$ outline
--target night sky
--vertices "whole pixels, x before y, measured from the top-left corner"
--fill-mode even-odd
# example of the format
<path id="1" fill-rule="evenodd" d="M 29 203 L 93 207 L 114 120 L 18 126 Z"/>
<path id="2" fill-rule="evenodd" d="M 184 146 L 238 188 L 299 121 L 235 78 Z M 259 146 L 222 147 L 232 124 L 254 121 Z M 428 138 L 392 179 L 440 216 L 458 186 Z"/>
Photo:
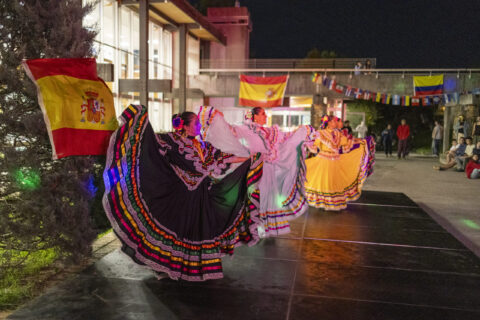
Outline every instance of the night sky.
<path id="1" fill-rule="evenodd" d="M 291 0 L 240 0 L 241 5 L 249 8 L 253 24 L 253 30 L 251 34 L 251 58 L 303 58 L 309 50 L 315 47 L 321 50 L 334 50 L 342 57 L 350 57 L 354 58 L 369 57 L 377 58 L 377 66 L 382 68 L 455 67 L 480 67 L 480 0 Z"/>

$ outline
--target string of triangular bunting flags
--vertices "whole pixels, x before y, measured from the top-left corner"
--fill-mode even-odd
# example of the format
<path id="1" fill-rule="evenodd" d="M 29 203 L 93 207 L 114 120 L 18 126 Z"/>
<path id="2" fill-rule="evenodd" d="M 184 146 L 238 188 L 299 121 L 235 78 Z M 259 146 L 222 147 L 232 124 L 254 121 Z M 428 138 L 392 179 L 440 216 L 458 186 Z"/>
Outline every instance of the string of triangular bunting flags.
<path id="1" fill-rule="evenodd" d="M 322 85 L 330 90 L 343 94 L 347 97 L 352 97 L 356 99 L 370 101 L 389 105 L 400 106 L 426 106 L 437 105 L 443 102 L 446 104 L 451 102 L 458 103 L 460 95 L 458 92 L 450 93 L 444 93 L 440 95 L 426 96 L 420 96 L 400 95 L 387 93 L 375 92 L 337 83 L 336 80 L 325 75 L 321 76 L 317 73 L 314 73 L 312 77 L 312 82 L 319 83 L 321 80 Z"/>

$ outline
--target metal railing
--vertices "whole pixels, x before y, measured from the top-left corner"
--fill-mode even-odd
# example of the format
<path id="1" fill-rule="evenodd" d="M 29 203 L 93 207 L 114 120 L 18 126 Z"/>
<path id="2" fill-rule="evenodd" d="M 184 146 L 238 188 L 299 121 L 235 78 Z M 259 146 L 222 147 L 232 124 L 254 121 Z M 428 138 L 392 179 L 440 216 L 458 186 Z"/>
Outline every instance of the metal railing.
<path id="1" fill-rule="evenodd" d="M 390 74 L 402 76 L 409 75 L 428 75 L 444 73 L 445 74 L 457 74 L 457 78 L 461 74 L 465 74 L 471 78 L 471 75 L 480 73 L 480 68 L 404 68 L 406 69 L 398 68 L 367 69 L 357 70 L 350 68 L 273 68 L 202 68 L 198 71 L 204 74 L 218 74 L 223 73 L 228 74 L 243 73 L 268 74 L 277 73 L 312 73 L 314 72 L 327 75 L 328 74 L 346 74 L 355 75 L 356 70 L 360 76 L 365 75 L 377 77 L 380 74 Z"/>
<path id="2" fill-rule="evenodd" d="M 323 69 L 327 68 L 338 69 L 336 68 L 345 69 L 353 69 L 356 63 L 360 61 L 364 67 L 368 59 L 371 63 L 371 68 L 375 68 L 376 64 L 376 58 L 339 58 L 317 59 L 312 59 L 306 58 L 304 59 L 259 59 L 237 60 L 204 59 L 200 61 L 200 69 L 316 69 L 320 68 Z"/>

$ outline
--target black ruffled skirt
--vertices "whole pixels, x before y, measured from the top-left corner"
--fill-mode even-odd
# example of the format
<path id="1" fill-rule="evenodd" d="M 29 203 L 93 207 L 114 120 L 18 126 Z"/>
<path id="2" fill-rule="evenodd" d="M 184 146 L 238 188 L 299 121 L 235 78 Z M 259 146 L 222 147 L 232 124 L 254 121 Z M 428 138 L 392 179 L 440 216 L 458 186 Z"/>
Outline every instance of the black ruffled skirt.
<path id="1" fill-rule="evenodd" d="M 258 242 L 257 228 L 259 221 L 257 207 L 259 198 L 248 192 L 250 186 L 257 182 L 261 175 L 262 163 L 258 160 L 246 162 L 233 168 L 221 161 L 224 154 L 210 146 L 206 146 L 206 157 L 200 162 L 190 145 L 186 144 L 179 135 L 171 134 L 155 135 L 148 121 L 148 115 L 145 107 L 131 105 L 122 113 L 123 124 L 111 137 L 104 176 L 106 190 L 103 201 L 104 207 L 115 233 L 122 242 L 124 252 L 140 264 L 145 265 L 158 272 L 166 272 L 171 278 L 198 281 L 223 277 L 221 257 L 227 254 L 232 254 L 235 247 L 241 244 L 253 245 Z"/>

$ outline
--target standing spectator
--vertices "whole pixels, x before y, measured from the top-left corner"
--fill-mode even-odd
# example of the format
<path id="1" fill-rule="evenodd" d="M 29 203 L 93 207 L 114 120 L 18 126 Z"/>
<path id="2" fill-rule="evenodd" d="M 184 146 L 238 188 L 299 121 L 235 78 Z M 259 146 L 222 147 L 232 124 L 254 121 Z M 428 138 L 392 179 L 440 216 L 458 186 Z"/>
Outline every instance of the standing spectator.
<path id="1" fill-rule="evenodd" d="M 342 129 L 343 130 L 345 130 L 346 129 L 349 135 L 351 135 L 353 130 L 352 129 L 351 125 L 350 127 L 350 122 L 349 120 L 345 120 L 344 125 Z"/>
<path id="2" fill-rule="evenodd" d="M 397 127 L 397 132 L 396 132 L 398 139 L 398 159 L 405 159 L 408 154 L 408 139 L 410 135 L 410 128 L 406 123 L 406 119 L 401 119 L 401 123 L 402 124 Z"/>
<path id="3" fill-rule="evenodd" d="M 362 122 L 356 127 L 355 132 L 359 133 L 358 134 L 358 138 L 362 138 L 362 139 L 366 137 L 366 133 L 368 132 L 368 128 L 365 124 L 364 121 L 360 121 Z"/>
<path id="4" fill-rule="evenodd" d="M 456 138 L 459 139 L 460 137 L 464 137 L 468 134 L 469 130 L 469 126 L 467 121 L 466 121 L 462 115 L 459 115 L 454 125 L 454 131 L 456 135 Z"/>
<path id="5" fill-rule="evenodd" d="M 372 64 L 370 60 L 371 59 L 367 59 L 365 63 L 365 67 L 364 69 L 366 70 L 370 70 L 372 68 Z M 367 74 L 365 75 L 370 74 L 372 73 L 369 71 L 364 73 Z"/>
<path id="6" fill-rule="evenodd" d="M 433 153 L 438 157 L 440 154 L 440 146 L 442 145 L 443 135 L 443 128 L 439 122 L 437 121 L 435 121 L 435 127 L 434 127 L 432 132 L 433 148 Z"/>
<path id="7" fill-rule="evenodd" d="M 360 61 L 357 61 L 354 68 L 355 71 L 354 72 L 355 75 L 359 75 L 361 74 L 362 64 Z"/>
<path id="8" fill-rule="evenodd" d="M 480 178 L 480 167 L 479 156 L 475 154 L 467 165 L 465 169 L 466 174 L 468 179 L 476 179 Z"/>
<path id="9" fill-rule="evenodd" d="M 479 115 L 476 119 L 476 121 L 473 125 L 472 136 L 475 144 L 478 144 L 476 143 L 480 142 L 480 117 Z"/>
<path id="10" fill-rule="evenodd" d="M 383 144 L 386 156 L 387 157 L 392 156 L 392 145 L 393 137 L 394 133 L 393 132 L 392 127 L 389 123 L 386 128 L 386 129 L 383 130 L 381 134 L 382 144 Z"/>

